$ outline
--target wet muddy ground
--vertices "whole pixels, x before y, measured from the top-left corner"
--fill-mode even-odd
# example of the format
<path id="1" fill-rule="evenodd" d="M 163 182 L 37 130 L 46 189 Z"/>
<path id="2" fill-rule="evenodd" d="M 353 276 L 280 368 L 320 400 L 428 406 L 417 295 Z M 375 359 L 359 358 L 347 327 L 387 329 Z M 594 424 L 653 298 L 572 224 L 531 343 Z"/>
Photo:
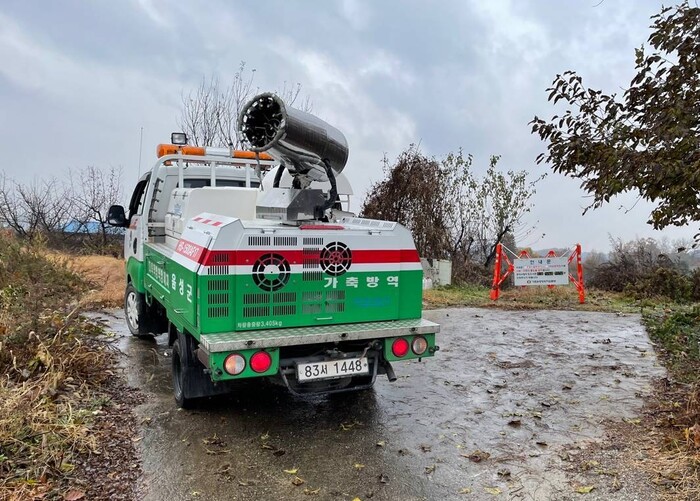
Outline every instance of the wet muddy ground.
<path id="1" fill-rule="evenodd" d="M 119 312 L 103 312 L 103 316 L 118 337 L 128 381 L 144 391 L 147 401 L 136 409 L 142 428 L 140 443 L 144 475 L 140 488 L 144 500 L 216 499 L 359 499 L 363 500 L 464 499 L 580 499 L 576 490 L 584 481 L 571 466 L 582 449 L 603 439 L 607 423 L 634 423 L 654 378 L 663 375 L 638 316 L 566 311 L 511 311 L 467 309 L 429 310 L 424 316 L 442 324 L 437 357 L 428 360 L 393 364 L 399 379 L 394 384 L 381 377 L 372 391 L 332 396 L 299 398 L 274 385 L 247 386 L 234 396 L 214 400 L 193 411 L 177 410 L 172 395 L 167 335 L 150 342 L 130 337 Z M 648 499 L 652 491 L 641 481 L 628 482 L 624 476 L 612 482 L 599 482 L 586 499 Z"/>

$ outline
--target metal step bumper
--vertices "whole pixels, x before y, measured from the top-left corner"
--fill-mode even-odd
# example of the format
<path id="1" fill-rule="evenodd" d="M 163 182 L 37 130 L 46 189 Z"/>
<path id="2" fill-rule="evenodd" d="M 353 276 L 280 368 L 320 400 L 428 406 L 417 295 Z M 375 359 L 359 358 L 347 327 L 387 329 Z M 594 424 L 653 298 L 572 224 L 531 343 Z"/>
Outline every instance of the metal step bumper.
<path id="1" fill-rule="evenodd" d="M 297 345 L 393 337 L 405 335 L 430 334 L 439 333 L 440 325 L 422 318 L 418 319 L 318 326 L 281 329 L 274 329 L 206 334 L 201 336 L 200 343 L 208 353 L 233 351 L 256 348 L 276 347 Z"/>

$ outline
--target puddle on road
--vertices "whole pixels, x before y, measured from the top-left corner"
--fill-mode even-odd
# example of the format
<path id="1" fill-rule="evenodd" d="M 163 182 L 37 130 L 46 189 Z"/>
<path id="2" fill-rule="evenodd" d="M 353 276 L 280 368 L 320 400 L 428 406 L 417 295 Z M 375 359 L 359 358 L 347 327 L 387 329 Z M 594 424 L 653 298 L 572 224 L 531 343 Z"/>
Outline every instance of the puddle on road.
<path id="1" fill-rule="evenodd" d="M 603 422 L 636 418 L 653 379 L 664 374 L 637 316 L 565 311 L 516 311 L 465 309 L 426 311 L 425 317 L 443 324 L 438 340 L 441 350 L 434 359 L 393 364 L 399 379 L 394 384 L 380 377 L 373 391 L 322 397 L 297 398 L 276 385 L 248 385 L 232 396 L 215 400 L 194 411 L 177 411 L 172 395 L 167 335 L 150 342 L 129 336 L 118 311 L 104 313 L 110 327 L 118 334 L 129 383 L 144 390 L 148 401 L 136 410 L 144 422 L 141 444 L 144 474 L 144 500 L 204 499 L 312 499 L 307 494 L 319 489 L 317 499 L 461 499 L 459 492 L 468 487 L 477 499 L 492 497 L 484 488 L 499 488 L 510 499 L 567 499 L 576 497 L 561 468 L 558 452 L 603 436 Z M 476 450 L 488 453 L 490 458 L 475 463 L 467 457 Z M 296 476 L 305 482 L 297 487 L 292 482 Z"/>

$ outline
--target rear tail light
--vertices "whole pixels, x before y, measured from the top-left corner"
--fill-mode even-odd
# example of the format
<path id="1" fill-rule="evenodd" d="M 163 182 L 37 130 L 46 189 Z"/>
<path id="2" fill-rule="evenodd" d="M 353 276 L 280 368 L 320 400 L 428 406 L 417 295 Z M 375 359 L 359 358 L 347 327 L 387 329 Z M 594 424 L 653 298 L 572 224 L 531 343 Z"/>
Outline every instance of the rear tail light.
<path id="1" fill-rule="evenodd" d="M 241 373 L 245 369 L 246 363 L 245 358 L 239 354 L 234 353 L 227 356 L 224 362 L 224 367 L 225 371 L 231 375 L 237 375 Z"/>
<path id="2" fill-rule="evenodd" d="M 409 349 L 409 344 L 407 340 L 403 338 L 396 338 L 392 344 L 392 351 L 393 355 L 399 358 L 404 357 L 408 353 Z"/>
<path id="3" fill-rule="evenodd" d="M 411 346 L 413 353 L 417 355 L 421 355 L 426 352 L 428 348 L 428 344 L 427 340 L 423 337 L 418 336 L 413 339 Z"/>
<path id="4" fill-rule="evenodd" d="M 257 373 L 261 373 L 265 372 L 270 369 L 272 363 L 272 359 L 268 352 L 262 351 L 257 351 L 250 359 L 250 365 L 253 371 Z"/>

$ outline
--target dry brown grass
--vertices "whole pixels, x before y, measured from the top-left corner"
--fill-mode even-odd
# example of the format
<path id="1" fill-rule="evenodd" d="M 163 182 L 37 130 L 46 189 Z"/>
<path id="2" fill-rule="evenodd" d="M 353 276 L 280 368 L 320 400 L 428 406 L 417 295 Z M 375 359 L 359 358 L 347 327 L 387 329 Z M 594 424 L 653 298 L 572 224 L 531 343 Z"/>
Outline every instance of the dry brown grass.
<path id="1" fill-rule="evenodd" d="M 100 340 L 101 329 L 80 316 L 81 296 L 86 289 L 85 283 L 65 266 L 65 261 L 56 256 L 47 259 L 48 251 L 39 243 L 25 245 L 8 239 L 0 242 L 0 499 L 55 499 L 68 483 L 78 454 L 91 452 L 100 438 L 91 432 L 94 413 L 104 402 L 103 386 L 111 375 L 112 353 L 108 344 Z"/>
<path id="2" fill-rule="evenodd" d="M 73 270 L 89 284 L 90 289 L 82 298 L 83 303 L 90 306 L 109 307 L 120 307 L 123 301 L 125 282 L 125 261 L 111 256 L 97 255 L 90 255 L 86 256 L 57 253 L 52 253 L 53 258 L 66 263 L 69 268 Z"/>
<path id="3" fill-rule="evenodd" d="M 663 487 L 662 500 L 700 500 L 700 423 L 700 383 L 684 384 L 665 379 L 658 383 L 654 397 L 648 404 L 645 410 L 647 420 L 648 438 L 652 438 L 652 443 L 644 460 L 639 461 L 638 466 L 646 472 L 655 484 Z"/>

